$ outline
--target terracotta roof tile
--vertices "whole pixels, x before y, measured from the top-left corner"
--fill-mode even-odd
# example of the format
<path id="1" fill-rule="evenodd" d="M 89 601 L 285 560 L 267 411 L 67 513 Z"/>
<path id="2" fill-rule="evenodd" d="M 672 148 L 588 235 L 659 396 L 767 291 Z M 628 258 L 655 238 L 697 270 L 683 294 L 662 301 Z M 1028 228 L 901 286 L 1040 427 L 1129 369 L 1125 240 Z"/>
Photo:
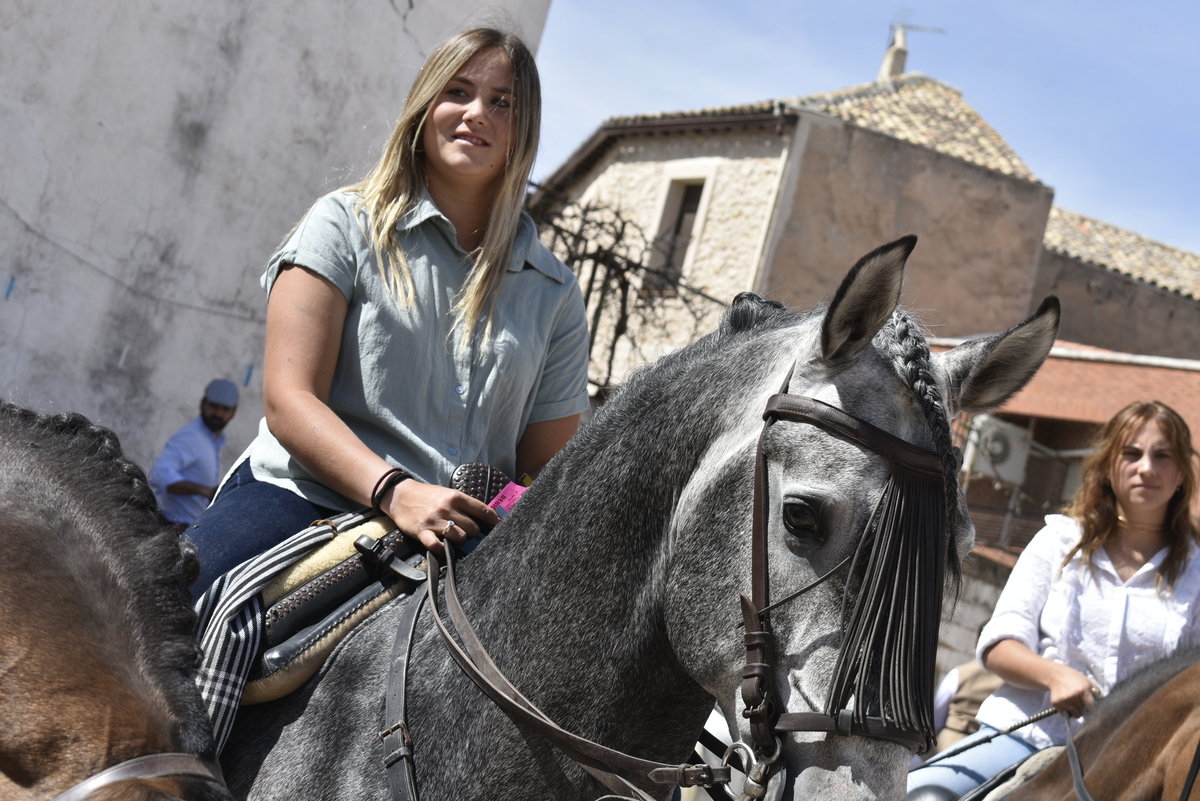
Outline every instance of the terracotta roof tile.
<path id="1" fill-rule="evenodd" d="M 1178 411 L 1193 429 L 1194 444 L 1200 447 L 1200 370 L 1064 358 L 1051 355 L 1027 386 L 997 411 L 1004 413 L 1099 423 L 1104 423 L 1123 407 L 1136 400 L 1160 400 Z M 1079 346 L 1057 343 L 1078 351 Z"/>
<path id="2" fill-rule="evenodd" d="M 978 113 L 962 99 L 961 91 L 920 73 L 909 73 L 891 81 L 865 84 L 827 93 L 799 97 L 788 102 L 792 105 L 817 109 L 860 126 L 881 132 L 1007 174 L 1030 180 L 1037 180 L 1031 171 L 1006 142 Z"/>
<path id="3" fill-rule="evenodd" d="M 638 115 L 613 117 L 606 121 L 605 126 L 618 126 L 636 123 L 666 120 L 693 119 L 700 119 L 708 117 L 718 117 L 760 114 L 774 112 L 779 106 L 778 101 L 762 101 L 753 103 L 730 106 L 714 107 L 682 111 L 654 113 Z"/>
<path id="4" fill-rule="evenodd" d="M 1135 400 L 1158 400 L 1172 407 L 1188 422 L 1193 434 L 1193 443 L 1200 451 L 1200 361 L 1140 356 L 1059 340 L 1044 364 L 1025 387 L 996 411 L 997 413 L 1102 424 L 1106 422 L 1119 410 Z M 946 351 L 953 340 L 933 340 L 930 345 L 932 352 Z"/>
<path id="5" fill-rule="evenodd" d="M 1044 246 L 1049 250 L 1121 273 L 1196 299 L 1200 299 L 1200 255 L 1174 248 L 1143 237 L 1130 231 L 1055 206 L 1051 209 L 1044 238 Z"/>
<path id="6" fill-rule="evenodd" d="M 960 91 L 921 73 L 909 73 L 889 82 L 865 84 L 827 93 L 739 105 L 611 118 L 604 125 L 616 127 L 647 122 L 736 116 L 778 112 L 781 106 L 821 111 L 856 125 L 890 135 L 984 167 L 1032 181 L 1038 180 L 1002 137 L 963 100 Z"/>

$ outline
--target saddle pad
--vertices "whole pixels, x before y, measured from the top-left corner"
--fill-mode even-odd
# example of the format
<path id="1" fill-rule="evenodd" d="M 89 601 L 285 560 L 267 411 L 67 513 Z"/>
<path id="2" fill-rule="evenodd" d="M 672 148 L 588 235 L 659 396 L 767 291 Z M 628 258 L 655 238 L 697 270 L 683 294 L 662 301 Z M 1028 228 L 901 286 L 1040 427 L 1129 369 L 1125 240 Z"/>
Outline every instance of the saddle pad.
<path id="1" fill-rule="evenodd" d="M 216 753 L 223 748 L 232 728 L 246 682 L 261 652 L 263 625 L 262 591 L 276 576 L 335 536 L 335 527 L 348 529 L 377 515 L 372 509 L 339 514 L 330 521 L 311 526 L 219 577 L 195 604 L 197 638 L 201 645 L 202 655 L 196 682 L 212 724 Z"/>
<path id="2" fill-rule="evenodd" d="M 323 620 L 379 577 L 378 569 L 364 560 L 364 554 L 355 553 L 272 602 L 264 614 L 264 638 L 267 649 L 274 649 L 293 637 Z M 411 554 L 399 529 L 394 529 L 374 542 L 403 558 Z M 264 674 L 270 672 L 264 663 Z"/>
<path id="3" fill-rule="evenodd" d="M 399 581 L 372 582 L 353 541 L 363 536 L 387 542 L 401 537 L 389 518 L 379 515 L 339 531 L 337 535 L 275 577 L 262 591 L 267 652 L 245 686 L 240 704 L 249 705 L 274 700 L 297 689 L 318 670 L 339 642 L 356 626 L 389 601 L 408 589 L 408 584 Z"/>
<path id="4" fill-rule="evenodd" d="M 395 597 L 412 589 L 410 583 L 397 579 L 373 581 L 370 572 L 365 570 L 354 542 L 364 535 L 394 547 L 404 539 L 389 517 L 379 514 L 337 532 L 336 536 L 280 573 L 262 589 L 266 650 L 255 672 L 260 674 L 247 681 L 240 704 L 249 705 L 275 700 L 297 689 L 312 676 L 353 628 Z M 504 473 L 484 464 L 463 464 L 455 471 L 451 486 L 488 504 L 510 481 Z M 335 527 L 333 521 L 317 521 Z"/>
<path id="5" fill-rule="evenodd" d="M 339 533 L 329 542 L 285 570 L 262 590 L 264 607 L 269 607 L 280 599 L 314 578 L 331 569 L 357 553 L 353 542 L 360 536 L 366 535 L 377 540 L 396 528 L 389 517 L 381 515 Z"/>

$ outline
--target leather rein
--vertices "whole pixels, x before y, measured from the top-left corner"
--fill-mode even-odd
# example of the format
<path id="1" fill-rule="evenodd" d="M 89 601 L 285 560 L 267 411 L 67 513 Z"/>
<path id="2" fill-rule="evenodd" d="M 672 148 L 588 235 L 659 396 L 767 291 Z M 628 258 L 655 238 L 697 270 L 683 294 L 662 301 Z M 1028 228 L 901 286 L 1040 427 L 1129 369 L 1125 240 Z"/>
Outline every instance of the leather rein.
<path id="1" fill-rule="evenodd" d="M 447 614 L 463 645 L 457 642 L 433 601 L 428 605 L 449 654 L 469 678 L 516 722 L 531 727 L 615 794 L 603 798 L 654 800 L 624 777 L 629 775 L 659 785 L 700 786 L 728 785 L 731 777 L 730 759 L 735 752 L 741 756 L 748 779 L 741 798 L 760 797 L 783 747 L 775 733 L 807 731 L 877 738 L 904 745 L 914 751 L 926 749 L 933 733 L 903 727 L 883 718 L 856 716 L 844 709 L 836 715 L 817 713 L 781 713 L 774 678 L 774 648 L 768 612 L 817 586 L 850 560 L 844 560 L 830 572 L 775 605 L 769 605 L 766 520 L 769 515 L 763 440 L 769 427 L 777 420 L 809 423 L 918 472 L 940 477 L 945 474 L 938 455 L 910 444 L 840 410 L 810 398 L 776 394 L 767 404 L 756 454 L 752 552 L 752 597 L 740 596 L 746 628 L 747 663 L 744 672 L 743 695 L 755 748 L 737 742 L 727 750 L 721 765 L 659 763 L 625 754 L 564 730 L 520 693 L 497 667 L 478 638 L 458 599 L 451 548 L 446 551 L 445 595 Z M 385 711 L 387 728 L 380 732 L 394 801 L 417 801 L 412 758 L 412 743 L 405 720 L 405 678 L 415 620 L 424 599 L 437 599 L 441 566 L 431 552 L 426 559 L 426 582 L 411 599 L 397 633 Z"/>
<path id="2" fill-rule="evenodd" d="M 157 753 L 134 758 L 117 764 L 95 774 L 54 797 L 53 801 L 82 801 L 98 790 L 120 782 L 171 777 L 180 777 L 204 779 L 225 787 L 224 779 L 219 766 L 215 763 L 190 754 L 178 753 Z"/>

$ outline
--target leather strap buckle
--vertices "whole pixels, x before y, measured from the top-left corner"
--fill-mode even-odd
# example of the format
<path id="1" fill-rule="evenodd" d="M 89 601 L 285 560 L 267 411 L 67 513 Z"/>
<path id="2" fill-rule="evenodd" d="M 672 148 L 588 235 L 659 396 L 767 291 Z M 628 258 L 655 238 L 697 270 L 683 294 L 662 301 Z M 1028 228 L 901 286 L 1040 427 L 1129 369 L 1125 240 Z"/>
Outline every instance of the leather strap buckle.
<path id="1" fill-rule="evenodd" d="M 708 765 L 688 765 L 681 771 L 681 786 L 697 786 L 710 787 L 716 784 L 727 784 L 731 779 L 731 768 L 727 766 L 715 767 Z"/>
<path id="2" fill-rule="evenodd" d="M 411 746 L 412 740 L 404 720 L 401 720 L 378 733 L 378 737 L 381 742 L 386 742 L 388 737 L 399 732 L 405 745 Z"/>

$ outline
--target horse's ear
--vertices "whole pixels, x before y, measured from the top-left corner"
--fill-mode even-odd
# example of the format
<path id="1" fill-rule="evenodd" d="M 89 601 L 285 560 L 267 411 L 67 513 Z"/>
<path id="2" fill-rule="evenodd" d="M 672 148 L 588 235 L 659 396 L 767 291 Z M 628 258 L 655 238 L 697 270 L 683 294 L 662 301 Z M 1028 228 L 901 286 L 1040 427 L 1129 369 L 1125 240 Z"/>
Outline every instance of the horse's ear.
<path id="1" fill-rule="evenodd" d="M 936 357 L 942 364 L 949 381 L 951 414 L 963 411 L 970 413 L 982 413 L 1001 405 L 1025 386 L 1041 366 L 1049 353 L 1057 333 L 1060 317 L 1060 305 L 1056 296 L 1048 296 L 1034 314 L 1002 334 L 965 343 Z"/>
<path id="2" fill-rule="evenodd" d="M 858 261 L 844 279 L 830 305 L 823 322 L 821 336 L 822 354 L 827 361 L 837 364 L 851 363 L 858 358 L 874 336 L 889 318 L 899 301 L 905 262 L 917 242 L 916 235 L 909 235 L 876 249 Z"/>

